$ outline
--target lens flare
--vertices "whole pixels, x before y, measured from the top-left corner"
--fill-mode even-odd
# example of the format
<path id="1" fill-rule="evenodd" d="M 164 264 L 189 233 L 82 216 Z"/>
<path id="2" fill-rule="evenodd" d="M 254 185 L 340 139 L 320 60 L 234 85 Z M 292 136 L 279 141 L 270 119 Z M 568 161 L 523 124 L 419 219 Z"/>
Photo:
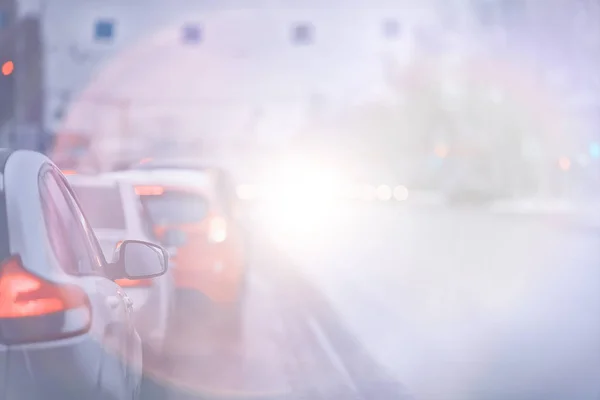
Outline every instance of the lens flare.
<path id="1" fill-rule="evenodd" d="M 392 197 L 392 189 L 388 186 L 386 185 L 382 185 L 377 188 L 376 192 L 376 196 L 379 200 L 386 201 L 390 200 Z"/>
<path id="2" fill-rule="evenodd" d="M 397 186 L 394 190 L 394 198 L 399 201 L 404 201 L 408 199 L 408 195 L 409 195 L 408 189 L 404 186 L 400 185 L 401 186 Z"/>

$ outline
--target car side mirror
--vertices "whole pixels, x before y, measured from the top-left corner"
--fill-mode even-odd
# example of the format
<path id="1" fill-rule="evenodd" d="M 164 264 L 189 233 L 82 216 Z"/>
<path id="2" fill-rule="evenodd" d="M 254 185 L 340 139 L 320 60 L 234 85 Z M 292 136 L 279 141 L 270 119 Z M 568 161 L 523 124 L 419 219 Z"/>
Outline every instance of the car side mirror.
<path id="1" fill-rule="evenodd" d="M 166 247 L 180 247 L 186 244 L 187 240 L 187 234 L 179 229 L 168 229 L 164 234 L 161 243 Z"/>
<path id="2" fill-rule="evenodd" d="M 162 275 L 166 272 L 168 264 L 168 253 L 160 246 L 148 242 L 133 240 L 126 240 L 119 246 L 118 255 L 118 260 L 113 265 L 117 268 L 113 273 L 121 275 L 113 279 L 119 279 L 123 278 L 130 279 L 144 279 L 156 277 Z"/>

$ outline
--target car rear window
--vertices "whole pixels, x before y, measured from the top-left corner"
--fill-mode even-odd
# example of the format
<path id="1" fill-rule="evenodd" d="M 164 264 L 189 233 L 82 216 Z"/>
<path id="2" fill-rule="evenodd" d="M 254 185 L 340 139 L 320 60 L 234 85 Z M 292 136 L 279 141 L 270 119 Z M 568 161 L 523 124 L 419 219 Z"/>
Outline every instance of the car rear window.
<path id="1" fill-rule="evenodd" d="M 160 194 L 146 195 L 140 196 L 144 208 L 152 223 L 158 225 L 174 225 L 201 222 L 206 216 L 208 211 L 208 205 L 204 196 L 193 193 L 178 191 L 166 191 Z"/>
<path id="2" fill-rule="evenodd" d="M 126 224 L 121 195 L 117 186 L 111 187 L 96 187 L 90 186 L 72 185 L 73 189 L 82 208 L 89 222 L 93 229 L 126 230 Z"/>

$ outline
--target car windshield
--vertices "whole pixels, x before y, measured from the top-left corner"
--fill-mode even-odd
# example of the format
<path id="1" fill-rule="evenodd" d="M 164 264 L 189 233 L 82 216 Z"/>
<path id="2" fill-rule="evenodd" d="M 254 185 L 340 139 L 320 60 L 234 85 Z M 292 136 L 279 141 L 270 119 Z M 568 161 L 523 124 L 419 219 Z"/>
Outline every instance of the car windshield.
<path id="1" fill-rule="evenodd" d="M 197 194 L 180 191 L 165 191 L 164 193 L 152 195 L 141 195 L 141 202 L 146 212 L 154 225 L 165 226 L 196 223 L 202 221 L 207 215 L 208 209 L 208 205 L 204 196 Z"/>
<path id="2" fill-rule="evenodd" d="M 102 230 L 126 230 L 126 222 L 121 194 L 119 189 L 116 185 L 108 187 L 90 186 L 72 184 L 73 189 L 80 204 L 92 228 Z"/>

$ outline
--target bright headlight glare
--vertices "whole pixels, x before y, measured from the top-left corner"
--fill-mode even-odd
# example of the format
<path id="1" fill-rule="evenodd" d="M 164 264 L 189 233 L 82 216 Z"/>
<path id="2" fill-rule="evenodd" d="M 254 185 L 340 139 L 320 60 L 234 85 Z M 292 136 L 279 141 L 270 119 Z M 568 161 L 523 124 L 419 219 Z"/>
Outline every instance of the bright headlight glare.
<path id="1" fill-rule="evenodd" d="M 269 180 L 269 184 L 264 185 L 264 196 L 261 196 L 261 220 L 267 225 L 279 230 L 290 231 L 302 231 L 306 232 L 318 229 L 331 218 L 337 200 L 343 193 L 345 185 L 336 172 L 330 169 L 310 164 L 303 164 L 298 163 L 285 165 L 273 170 L 273 174 Z"/>
<path id="2" fill-rule="evenodd" d="M 376 195 L 379 200 L 386 201 L 391 199 L 392 197 L 392 190 L 389 186 L 385 185 L 380 185 L 376 190 Z"/>
<path id="3" fill-rule="evenodd" d="M 239 199 L 244 200 L 251 200 L 257 198 L 259 194 L 259 190 L 255 185 L 245 184 L 241 184 L 243 185 L 239 185 L 236 189 L 236 193 Z"/>
<path id="4" fill-rule="evenodd" d="M 374 186 L 370 185 L 363 185 L 361 189 L 361 193 L 360 197 L 364 200 L 369 201 L 375 200 L 374 199 L 376 195 L 376 189 Z"/>
<path id="5" fill-rule="evenodd" d="M 404 186 L 400 185 L 395 188 L 393 193 L 396 200 L 400 201 L 404 201 L 408 199 L 408 195 L 409 195 L 408 189 Z"/>

